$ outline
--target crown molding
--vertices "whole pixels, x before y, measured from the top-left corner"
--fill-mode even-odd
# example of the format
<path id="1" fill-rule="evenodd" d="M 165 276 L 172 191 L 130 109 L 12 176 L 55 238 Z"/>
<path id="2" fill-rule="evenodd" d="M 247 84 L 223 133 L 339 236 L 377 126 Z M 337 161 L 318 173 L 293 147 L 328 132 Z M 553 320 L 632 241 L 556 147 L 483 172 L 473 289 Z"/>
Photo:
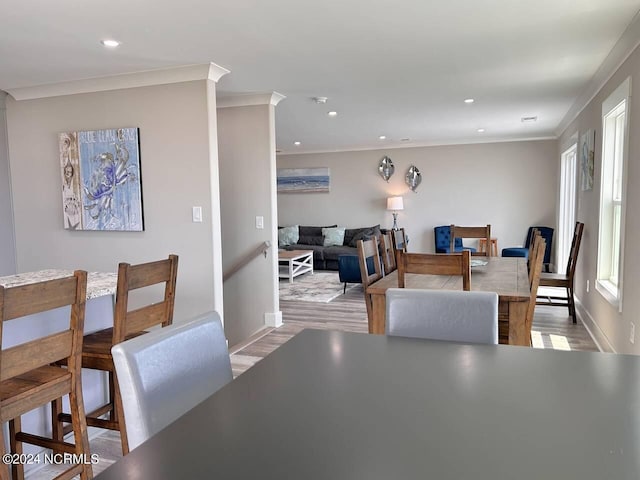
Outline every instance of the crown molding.
<path id="1" fill-rule="evenodd" d="M 474 139 L 464 138 L 448 141 L 420 142 L 414 142 L 399 144 L 390 144 L 383 147 L 379 146 L 360 146 L 346 147 L 342 149 L 296 150 L 282 150 L 278 147 L 276 151 L 277 156 L 302 155 L 311 154 L 343 153 L 363 151 L 379 151 L 431 147 L 440 147 L 464 145 L 489 144 L 509 143 L 522 142 L 539 141 L 558 140 L 557 136 L 541 136 L 537 137 L 526 137 L 504 138 L 499 137 L 482 139 Z"/>
<path id="2" fill-rule="evenodd" d="M 623 33 L 612 49 L 582 92 L 559 124 L 555 131 L 556 135 L 560 137 L 570 125 L 583 111 L 635 50 L 640 44 L 640 12 L 637 12 L 628 27 Z"/>
<path id="3" fill-rule="evenodd" d="M 26 100 L 59 96 L 141 87 L 184 82 L 198 80 L 210 80 L 217 82 L 221 77 L 230 71 L 213 63 L 209 63 L 146 71 L 100 77 L 50 84 L 6 90 L 15 100 Z"/>
<path id="4" fill-rule="evenodd" d="M 270 92 L 272 93 L 250 94 L 243 94 L 226 96 L 222 96 L 217 99 L 217 108 L 223 108 L 238 107 L 262 105 L 268 105 L 277 106 L 280 101 L 287 97 L 277 92 Z"/>

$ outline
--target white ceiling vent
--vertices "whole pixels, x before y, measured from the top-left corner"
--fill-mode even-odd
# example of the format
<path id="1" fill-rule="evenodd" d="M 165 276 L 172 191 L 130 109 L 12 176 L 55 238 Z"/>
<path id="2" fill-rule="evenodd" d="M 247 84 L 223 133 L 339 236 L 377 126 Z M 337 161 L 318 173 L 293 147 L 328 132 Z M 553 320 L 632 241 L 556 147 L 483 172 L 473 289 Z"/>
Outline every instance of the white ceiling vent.
<path id="1" fill-rule="evenodd" d="M 524 123 L 535 123 L 537 120 L 537 116 L 525 116 L 521 118 L 521 122 Z"/>

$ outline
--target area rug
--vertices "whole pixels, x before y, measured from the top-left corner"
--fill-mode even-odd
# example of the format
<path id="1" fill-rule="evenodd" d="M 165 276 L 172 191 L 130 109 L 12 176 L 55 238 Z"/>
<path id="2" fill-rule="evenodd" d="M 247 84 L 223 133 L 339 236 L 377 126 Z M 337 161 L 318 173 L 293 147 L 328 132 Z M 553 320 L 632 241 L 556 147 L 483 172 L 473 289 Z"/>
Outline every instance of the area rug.
<path id="1" fill-rule="evenodd" d="M 343 294 L 344 284 L 339 281 L 339 277 L 337 272 L 316 271 L 312 274 L 308 273 L 294 278 L 293 283 L 289 283 L 288 279 L 281 279 L 279 283 L 279 296 L 280 300 L 289 300 L 328 303 L 337 297 Z M 348 284 L 347 291 L 356 286 L 358 284 Z"/>

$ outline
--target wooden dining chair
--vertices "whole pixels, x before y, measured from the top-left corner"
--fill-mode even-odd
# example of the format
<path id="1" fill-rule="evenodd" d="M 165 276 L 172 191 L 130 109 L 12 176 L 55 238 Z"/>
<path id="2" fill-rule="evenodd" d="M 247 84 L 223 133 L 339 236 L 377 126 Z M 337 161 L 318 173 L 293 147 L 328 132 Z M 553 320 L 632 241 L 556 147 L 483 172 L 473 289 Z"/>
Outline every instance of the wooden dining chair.
<path id="1" fill-rule="evenodd" d="M 529 274 L 529 283 L 531 286 L 532 278 L 532 270 L 533 272 L 532 266 L 535 261 L 534 257 L 536 253 L 535 248 L 535 243 L 538 238 L 542 238 L 539 231 L 535 227 L 532 231 L 531 238 L 529 244 L 529 250 L 527 260 L 527 266 Z"/>
<path id="2" fill-rule="evenodd" d="M 394 248 L 397 251 L 407 252 L 407 240 L 406 233 L 404 228 L 400 228 L 397 230 L 391 230 Z"/>
<path id="3" fill-rule="evenodd" d="M 465 251 L 449 254 L 439 254 L 409 253 L 397 252 L 396 260 L 398 273 L 398 288 L 405 288 L 405 274 L 409 273 L 414 274 L 453 275 L 458 275 L 462 276 L 463 282 L 463 290 L 469 291 L 471 287 L 470 251 Z"/>
<path id="4" fill-rule="evenodd" d="M 218 312 L 212 311 L 188 322 L 172 325 L 120 343 L 113 346 L 112 353 L 122 396 L 124 416 L 130 449 L 135 448 L 217 391 L 233 379 L 232 370 L 223 327 Z"/>
<path id="5" fill-rule="evenodd" d="M 486 245 L 491 245 L 491 225 L 488 225 L 480 227 L 467 227 L 452 225 L 450 227 L 450 253 L 455 251 L 454 247 L 455 239 L 460 238 L 486 239 Z M 472 255 L 491 256 L 491 248 L 486 248 L 484 252 L 476 251 L 472 252 Z"/>
<path id="6" fill-rule="evenodd" d="M 58 279 L 7 288 L 0 287 L 0 339 L 5 325 L 8 321 L 20 321 L 19 318 L 63 307 L 70 306 L 69 328 L 59 332 L 50 334 L 0 351 L 0 423 L 9 422 L 9 442 L 12 454 L 23 455 L 23 442 L 65 453 L 74 454 L 81 458 L 91 458 L 90 454 L 81 383 L 81 359 L 85 313 L 87 275 L 86 271 L 76 271 L 73 275 Z M 74 435 L 74 445 L 55 437 L 47 438 L 22 431 L 21 416 L 34 409 L 56 401 L 60 398 L 69 395 L 71 428 Z M 93 478 L 91 462 L 81 462 L 74 465 L 57 478 L 69 479 L 79 474 L 82 480 Z M 23 462 L 12 463 L 12 476 L 14 480 L 24 478 Z M 8 480 L 8 464 L 4 460 L 0 466 L 0 478 Z M 4 429 L 0 428 L 0 453 L 5 454 Z M 66 367 L 56 364 L 64 360 Z"/>
<path id="7" fill-rule="evenodd" d="M 530 298 L 525 319 L 525 326 L 531 342 L 531 335 L 533 320 L 535 309 L 538 289 L 540 282 L 545 255 L 546 243 L 542 236 L 537 236 L 534 241 L 534 246 L 532 254 L 530 266 Z"/>
<path id="8" fill-rule="evenodd" d="M 382 259 L 382 263 L 384 268 L 384 275 L 387 275 L 396 269 L 396 258 L 395 249 L 392 237 L 392 233 L 385 233 L 380 236 L 380 246 Z"/>
<path id="9" fill-rule="evenodd" d="M 146 329 L 159 325 L 163 327 L 172 324 L 178 263 L 178 256 L 170 255 L 167 259 L 135 265 L 124 263 L 119 264 L 113 327 L 85 335 L 82 353 L 82 368 L 108 371 L 109 393 L 108 402 L 87 414 L 86 422 L 88 426 L 120 431 L 122 451 L 125 456 L 129 451 L 125 424 L 123 420 L 121 398 L 111 352 L 112 346 L 131 338 L 147 333 Z M 146 305 L 130 310 L 129 296 L 132 291 L 153 286 L 164 286 L 163 301 Z M 69 415 L 62 412 L 61 402 L 56 402 L 53 414 L 53 432 L 60 439 L 66 431 L 62 424 L 69 422 Z M 108 414 L 106 419 L 101 417 Z"/>
<path id="10" fill-rule="evenodd" d="M 541 273 L 540 286 L 545 287 L 553 287 L 564 288 L 566 291 L 566 296 L 538 296 L 537 301 L 537 305 L 563 306 L 567 306 L 574 325 L 577 321 L 574 298 L 574 277 L 581 240 L 584 228 L 584 223 L 580 222 L 576 222 L 567 265 L 565 272 L 556 274 L 550 273 Z"/>
<path id="11" fill-rule="evenodd" d="M 373 321 L 373 309 L 371 295 L 366 292 L 369 285 L 383 277 L 377 239 L 378 238 L 374 237 L 368 241 L 359 240 L 357 243 L 357 248 L 361 275 L 364 292 L 367 314 L 370 326 Z M 373 262 L 373 271 L 370 270 L 369 266 L 370 262 L 367 260 L 371 258 Z"/>

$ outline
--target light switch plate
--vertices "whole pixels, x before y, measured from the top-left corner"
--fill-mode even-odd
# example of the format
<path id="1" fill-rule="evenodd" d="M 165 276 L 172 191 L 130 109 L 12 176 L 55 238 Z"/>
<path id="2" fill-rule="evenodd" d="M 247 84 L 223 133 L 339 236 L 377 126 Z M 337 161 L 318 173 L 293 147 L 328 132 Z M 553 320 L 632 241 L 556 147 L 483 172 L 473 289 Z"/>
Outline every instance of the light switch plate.
<path id="1" fill-rule="evenodd" d="M 193 208 L 192 206 L 192 221 L 195 223 L 200 223 L 203 221 L 202 218 L 202 207 L 198 206 L 194 206 Z"/>
<path id="2" fill-rule="evenodd" d="M 255 221 L 255 225 L 256 229 L 264 229 L 264 217 L 262 216 L 256 216 Z"/>

